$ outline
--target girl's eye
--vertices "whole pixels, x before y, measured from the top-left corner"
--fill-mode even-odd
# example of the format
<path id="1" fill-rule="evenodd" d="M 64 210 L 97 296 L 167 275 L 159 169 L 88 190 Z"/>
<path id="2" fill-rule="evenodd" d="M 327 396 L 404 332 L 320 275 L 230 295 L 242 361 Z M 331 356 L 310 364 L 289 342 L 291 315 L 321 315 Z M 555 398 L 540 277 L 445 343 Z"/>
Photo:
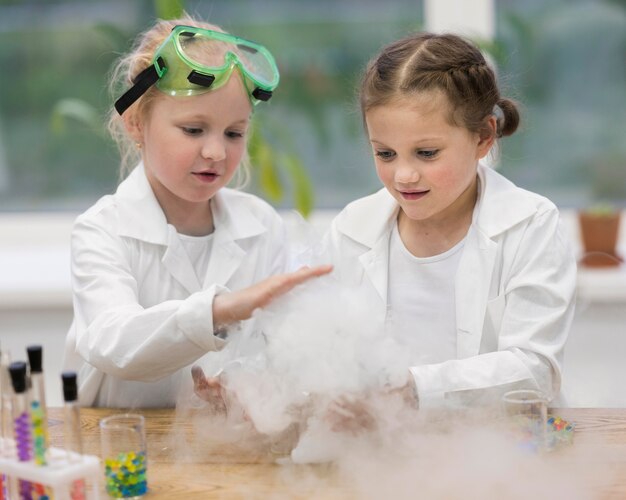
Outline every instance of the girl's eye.
<path id="1" fill-rule="evenodd" d="M 379 150 L 375 152 L 375 156 L 377 156 L 380 160 L 385 161 L 390 161 L 395 155 L 396 154 L 392 151 L 384 150 Z"/>
<path id="2" fill-rule="evenodd" d="M 440 150 L 434 149 L 430 150 L 419 150 L 417 151 L 417 155 L 425 159 L 432 159 L 436 157 L 439 151 Z"/>
<path id="3" fill-rule="evenodd" d="M 181 128 L 186 135 L 195 136 L 199 135 L 204 131 L 200 128 L 194 127 L 181 127 Z"/>
<path id="4" fill-rule="evenodd" d="M 245 132 L 235 131 L 227 131 L 225 135 L 229 138 L 233 139 L 237 139 L 242 138 L 245 136 Z"/>

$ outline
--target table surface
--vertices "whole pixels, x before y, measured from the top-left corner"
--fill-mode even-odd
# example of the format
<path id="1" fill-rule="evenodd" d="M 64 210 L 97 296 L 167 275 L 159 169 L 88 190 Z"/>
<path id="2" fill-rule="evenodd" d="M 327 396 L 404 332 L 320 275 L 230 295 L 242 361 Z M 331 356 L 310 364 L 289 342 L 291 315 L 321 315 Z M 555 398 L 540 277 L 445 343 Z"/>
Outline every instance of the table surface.
<path id="1" fill-rule="evenodd" d="M 303 498 L 340 499 L 363 498 L 363 493 L 356 494 L 351 484 L 331 464 L 313 465 L 276 464 L 271 454 L 257 455 L 222 447 L 218 453 L 213 449 L 210 454 L 188 451 L 190 441 L 186 442 L 185 453 L 180 448 L 181 431 L 189 437 L 193 431 L 191 420 L 176 414 L 175 410 L 140 410 L 146 419 L 149 467 L 149 493 L 145 499 L 242 498 Z M 571 408 L 550 411 L 575 424 L 574 442 L 544 459 L 576 464 L 572 469 L 575 479 L 588 475 L 583 483 L 589 491 L 580 493 L 580 498 L 607 499 L 626 499 L 626 409 L 589 409 Z M 121 410 L 85 408 L 80 410 L 85 454 L 99 455 L 99 419 Z M 51 407 L 49 414 L 51 445 L 61 447 L 63 442 L 63 409 Z M 392 490 L 386 498 L 400 498 Z M 610 474 L 598 475 L 598 471 L 610 471 Z M 555 498 L 547 493 L 545 498 Z"/>

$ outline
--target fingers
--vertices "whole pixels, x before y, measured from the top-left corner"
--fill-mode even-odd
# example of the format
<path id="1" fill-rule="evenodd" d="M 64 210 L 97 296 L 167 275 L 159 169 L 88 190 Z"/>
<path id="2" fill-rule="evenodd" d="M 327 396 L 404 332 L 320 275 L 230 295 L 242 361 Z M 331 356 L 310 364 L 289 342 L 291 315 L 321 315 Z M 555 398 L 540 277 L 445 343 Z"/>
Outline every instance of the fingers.
<path id="1" fill-rule="evenodd" d="M 194 384 L 194 393 L 201 399 L 207 402 L 213 413 L 224 413 L 226 409 L 222 391 L 222 386 L 218 377 L 213 377 L 207 378 L 204 373 L 201 367 L 194 365 L 191 370 L 191 372 Z"/>
<path id="2" fill-rule="evenodd" d="M 205 379 L 207 387 L 213 389 L 217 389 L 221 390 L 222 386 L 222 384 L 219 378 L 217 377 L 211 377 Z"/>
<path id="3" fill-rule="evenodd" d="M 362 432 L 374 430 L 376 426 L 376 419 L 363 401 L 354 401 L 352 398 L 342 397 L 330 403 L 326 419 L 334 432 L 348 432 L 351 434 L 356 435 Z"/>
<path id="4" fill-rule="evenodd" d="M 340 415 L 335 415 L 329 418 L 330 427 L 333 432 L 347 432 L 353 435 L 357 435 L 366 431 L 373 431 L 376 427 L 375 419 L 370 414 L 360 414 L 349 417 L 347 417 Z"/>
<path id="5" fill-rule="evenodd" d="M 203 399 L 205 399 L 210 396 L 207 391 L 210 389 L 208 381 L 201 367 L 194 365 L 191 370 L 192 377 L 194 384 L 194 392 Z"/>
<path id="6" fill-rule="evenodd" d="M 354 405 L 349 404 L 343 398 L 332 402 L 329 406 L 329 410 L 335 414 L 340 417 L 351 418 L 355 418 L 355 409 Z"/>
<path id="7" fill-rule="evenodd" d="M 315 277 L 319 277 L 330 273 L 333 269 L 333 265 L 323 265 L 319 266 L 311 267 L 306 266 L 301 268 L 295 272 L 291 275 L 296 283 L 295 284 L 301 283 Z"/>
<path id="8" fill-rule="evenodd" d="M 304 267 L 295 272 L 272 276 L 250 287 L 234 292 L 217 295 L 212 301 L 214 329 L 250 318 L 255 309 L 265 307 L 276 298 L 287 293 L 296 286 L 310 279 L 322 276 L 331 272 L 333 268 L 332 264 L 313 267 Z"/>
<path id="9" fill-rule="evenodd" d="M 321 276 L 329 273 L 333 270 L 334 266 L 330 264 L 326 264 L 324 265 L 320 265 L 314 267 L 304 266 L 296 272 L 306 272 L 310 276 L 308 277 Z"/>
<path id="10" fill-rule="evenodd" d="M 311 267 L 302 267 L 297 271 L 279 276 L 274 289 L 270 292 L 273 298 L 286 293 L 296 286 L 313 278 L 319 277 L 329 273 L 333 270 L 333 265 L 323 265 L 310 268 Z"/>
<path id="11" fill-rule="evenodd" d="M 206 379 L 203 369 L 199 366 L 198 365 L 194 365 L 191 369 L 191 373 L 194 383 L 198 383 L 201 382 Z"/>

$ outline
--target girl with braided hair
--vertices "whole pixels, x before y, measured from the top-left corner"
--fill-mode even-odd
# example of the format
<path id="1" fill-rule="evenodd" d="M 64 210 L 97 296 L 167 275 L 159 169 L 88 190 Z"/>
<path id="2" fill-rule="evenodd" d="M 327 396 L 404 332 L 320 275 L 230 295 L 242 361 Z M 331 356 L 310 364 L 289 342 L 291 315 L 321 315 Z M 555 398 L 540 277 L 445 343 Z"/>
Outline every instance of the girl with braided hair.
<path id="1" fill-rule="evenodd" d="M 535 389 L 555 398 L 560 388 L 563 350 L 573 316 L 576 275 L 575 259 L 561 228 L 557 207 L 546 198 L 518 187 L 482 162 L 500 138 L 515 133 L 520 119 L 515 102 L 501 96 L 495 75 L 476 46 L 455 34 L 417 33 L 386 46 L 367 66 L 360 89 L 360 103 L 365 130 L 373 151 L 375 167 L 384 189 L 349 204 L 333 222 L 326 239 L 338 277 L 343 283 L 369 290 L 371 297 L 367 310 L 381 321 L 381 329 L 406 345 L 411 357 L 405 385 L 387 389 L 422 407 L 437 405 L 471 405 L 497 400 L 506 390 Z M 341 399 L 333 416 L 335 428 L 364 427 L 367 397 Z"/>

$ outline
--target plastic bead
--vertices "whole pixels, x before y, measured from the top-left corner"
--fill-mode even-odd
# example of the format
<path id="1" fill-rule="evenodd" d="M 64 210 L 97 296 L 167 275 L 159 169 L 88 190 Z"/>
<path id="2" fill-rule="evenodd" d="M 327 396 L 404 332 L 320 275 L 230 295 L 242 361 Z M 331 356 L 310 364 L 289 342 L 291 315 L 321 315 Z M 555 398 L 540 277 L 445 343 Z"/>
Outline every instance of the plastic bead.
<path id="1" fill-rule="evenodd" d="M 108 494 L 115 498 L 131 497 L 143 495 L 147 492 L 146 469 L 146 459 L 145 454 L 141 453 L 137 454 L 133 452 L 118 455 L 116 458 L 106 458 L 105 463 L 106 487 Z"/>

